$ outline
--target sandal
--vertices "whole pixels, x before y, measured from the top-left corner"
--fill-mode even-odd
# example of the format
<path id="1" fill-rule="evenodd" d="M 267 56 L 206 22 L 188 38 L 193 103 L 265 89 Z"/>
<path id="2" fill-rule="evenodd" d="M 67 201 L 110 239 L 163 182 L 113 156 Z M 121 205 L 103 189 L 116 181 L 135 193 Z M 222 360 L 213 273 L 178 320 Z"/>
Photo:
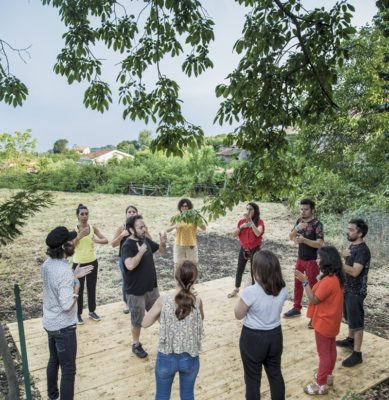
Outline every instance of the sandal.
<path id="1" fill-rule="evenodd" d="M 311 383 L 304 387 L 304 391 L 306 394 L 313 395 L 324 395 L 328 393 L 328 385 L 319 385 L 316 383 Z"/>
<path id="2" fill-rule="evenodd" d="M 333 386 L 334 382 L 334 376 L 332 375 L 328 375 L 327 378 L 327 385 L 329 386 Z M 314 378 L 317 383 L 317 372 L 314 373 Z"/>
<path id="3" fill-rule="evenodd" d="M 228 298 L 232 298 L 236 296 L 237 296 L 238 292 L 239 294 L 239 289 L 235 288 L 234 290 L 233 288 L 233 291 L 227 295 Z"/>

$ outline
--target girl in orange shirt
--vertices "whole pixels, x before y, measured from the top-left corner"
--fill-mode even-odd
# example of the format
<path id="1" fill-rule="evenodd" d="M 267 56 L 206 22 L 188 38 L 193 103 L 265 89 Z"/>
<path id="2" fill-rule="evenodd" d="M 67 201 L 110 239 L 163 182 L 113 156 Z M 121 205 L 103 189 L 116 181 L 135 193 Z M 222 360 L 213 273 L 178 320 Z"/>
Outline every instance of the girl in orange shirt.
<path id="1" fill-rule="evenodd" d="M 323 246 L 318 251 L 319 263 L 321 274 L 320 280 L 311 289 L 306 275 L 296 270 L 295 277 L 302 282 L 309 301 L 307 317 L 312 319 L 312 324 L 315 331 L 315 335 L 317 351 L 319 358 L 319 367 L 315 377 L 316 382 L 308 384 L 304 389 L 304 392 L 311 395 L 322 395 L 328 393 L 328 387 L 333 384 L 333 377 L 332 373 L 335 366 L 336 358 L 336 347 L 335 338 L 339 332 L 343 309 L 343 292 L 344 276 L 342 270 L 342 261 L 339 253 L 335 247 L 331 246 Z"/>

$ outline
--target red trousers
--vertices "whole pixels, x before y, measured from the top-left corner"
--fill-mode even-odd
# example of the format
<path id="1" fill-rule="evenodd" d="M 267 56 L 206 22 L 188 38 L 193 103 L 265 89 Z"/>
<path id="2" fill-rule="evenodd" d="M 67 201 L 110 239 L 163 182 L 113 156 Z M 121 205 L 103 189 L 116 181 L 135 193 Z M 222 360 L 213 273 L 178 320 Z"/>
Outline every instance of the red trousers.
<path id="1" fill-rule="evenodd" d="M 327 377 L 332 374 L 335 366 L 337 354 L 336 347 L 335 337 L 326 337 L 322 335 L 315 330 L 315 335 L 317 351 L 319 358 L 319 366 L 317 374 L 317 382 L 319 385 L 323 385 L 327 383 Z"/>
<path id="2" fill-rule="evenodd" d="M 317 277 L 319 274 L 320 270 L 316 260 L 303 260 L 298 258 L 296 262 L 296 269 L 301 272 L 306 273 L 311 289 L 317 282 Z M 302 298 L 304 290 L 301 282 L 295 278 L 294 287 L 294 308 L 297 310 L 301 310 L 302 306 L 301 307 Z"/>

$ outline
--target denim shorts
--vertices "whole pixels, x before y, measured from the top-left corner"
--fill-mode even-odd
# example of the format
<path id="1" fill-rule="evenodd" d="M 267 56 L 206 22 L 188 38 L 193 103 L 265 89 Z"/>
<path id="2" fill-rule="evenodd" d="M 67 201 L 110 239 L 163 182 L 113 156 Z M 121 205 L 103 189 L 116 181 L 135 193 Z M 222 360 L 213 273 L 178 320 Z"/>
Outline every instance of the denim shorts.
<path id="1" fill-rule="evenodd" d="M 132 326 L 136 327 L 140 327 L 143 319 L 145 315 L 145 311 L 149 311 L 155 302 L 159 297 L 159 292 L 158 288 L 154 288 L 153 290 L 144 294 L 139 296 L 135 295 L 127 294 L 127 303 L 130 311 L 131 317 L 131 322 Z"/>
<path id="2" fill-rule="evenodd" d="M 363 305 L 365 296 L 359 294 L 345 293 L 344 302 L 344 317 L 348 324 L 350 330 L 355 331 L 364 330 L 364 309 Z"/>

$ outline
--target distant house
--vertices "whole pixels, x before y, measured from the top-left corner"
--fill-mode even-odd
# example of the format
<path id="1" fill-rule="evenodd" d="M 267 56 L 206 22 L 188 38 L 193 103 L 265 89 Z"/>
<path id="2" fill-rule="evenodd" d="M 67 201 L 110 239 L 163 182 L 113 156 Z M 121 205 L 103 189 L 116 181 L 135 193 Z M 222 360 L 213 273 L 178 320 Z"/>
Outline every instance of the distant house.
<path id="1" fill-rule="evenodd" d="M 92 152 L 91 151 L 89 146 L 82 146 L 74 145 L 72 149 L 82 155 L 88 155 Z"/>
<path id="2" fill-rule="evenodd" d="M 240 149 L 235 146 L 231 146 L 233 147 L 225 147 L 220 149 L 216 154 L 217 156 L 223 160 L 223 161 L 228 163 L 229 162 L 233 160 L 237 160 L 241 151 Z"/>
<path id="3" fill-rule="evenodd" d="M 107 163 L 110 159 L 116 158 L 121 161 L 124 157 L 125 158 L 133 159 L 134 157 L 131 155 L 118 150 L 104 149 L 94 152 L 89 154 L 81 159 L 80 162 L 85 163 L 92 163 L 103 164 Z"/>
<path id="4" fill-rule="evenodd" d="M 231 146 L 233 147 L 228 147 L 222 148 L 215 154 L 225 162 L 228 163 L 234 160 L 238 160 L 240 161 L 247 160 L 249 156 L 249 152 L 236 147 L 237 146 Z"/>

